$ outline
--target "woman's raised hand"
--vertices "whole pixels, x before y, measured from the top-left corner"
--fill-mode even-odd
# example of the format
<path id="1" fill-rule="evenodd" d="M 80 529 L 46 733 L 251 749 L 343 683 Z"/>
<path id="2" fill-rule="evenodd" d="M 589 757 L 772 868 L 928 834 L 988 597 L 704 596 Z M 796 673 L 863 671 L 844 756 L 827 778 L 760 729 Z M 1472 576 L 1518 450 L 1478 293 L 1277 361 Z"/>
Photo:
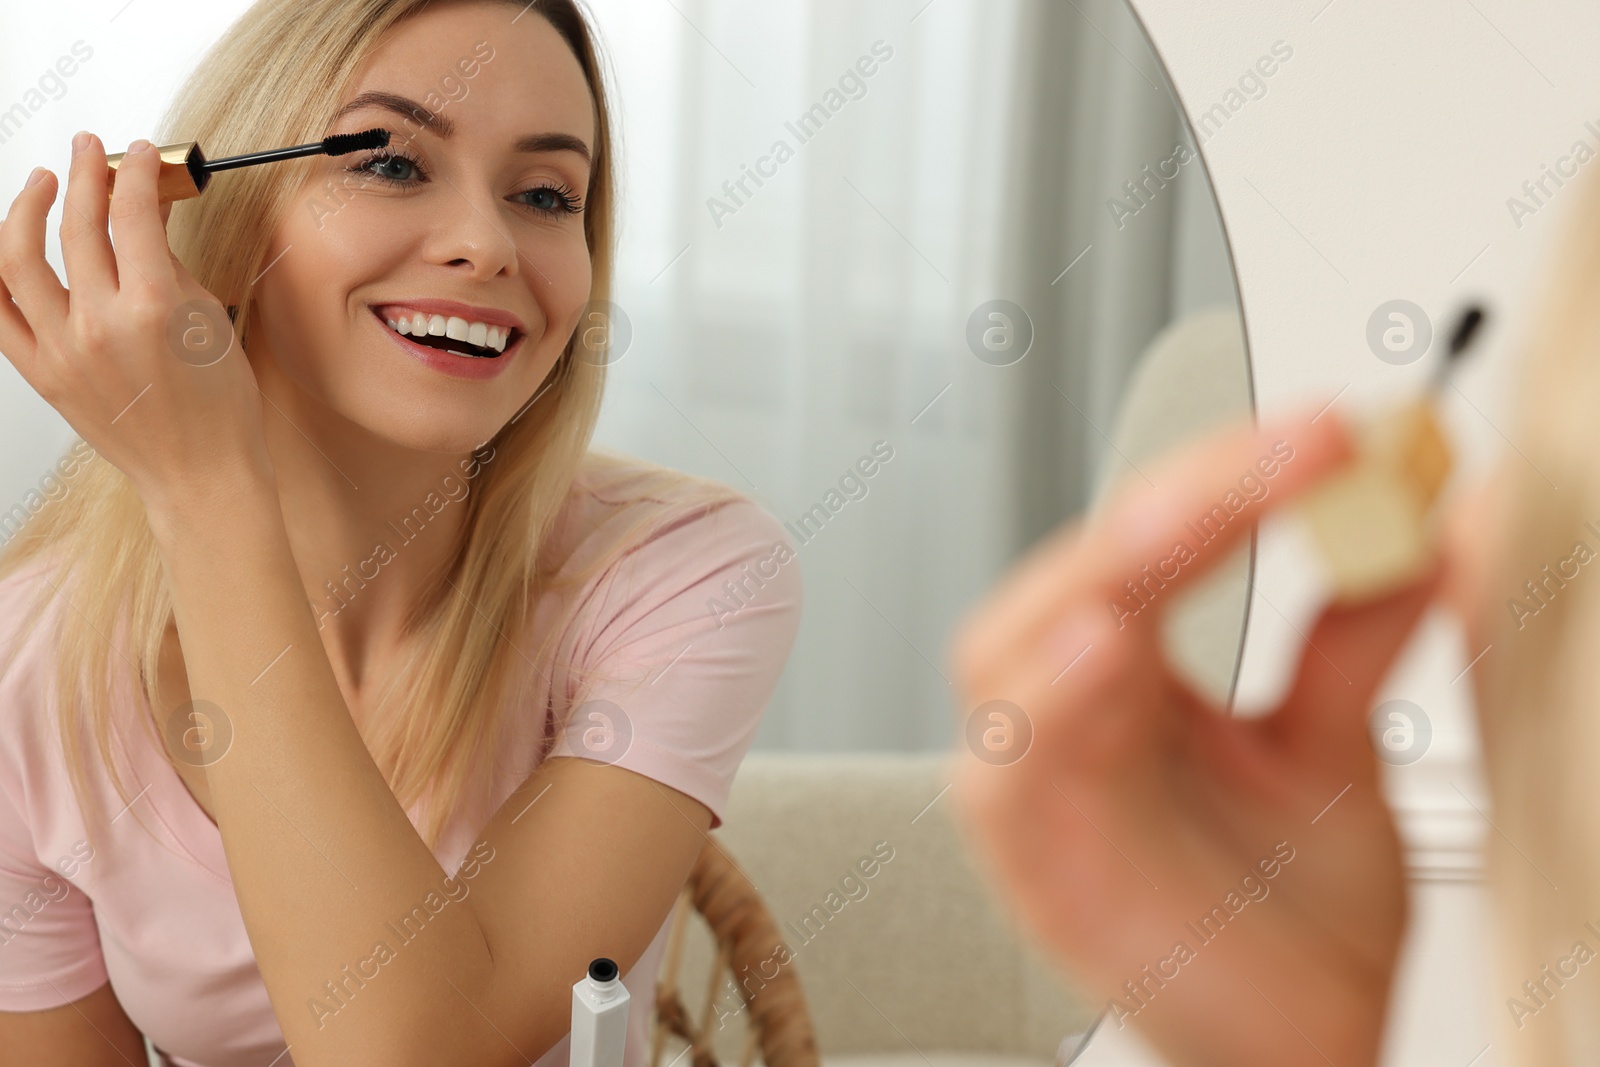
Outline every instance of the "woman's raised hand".
<path id="1" fill-rule="evenodd" d="M 1439 585 L 1442 569 L 1380 602 L 1324 614 L 1307 638 L 1297 675 L 1284 702 L 1265 718 L 1233 718 L 1200 697 L 1170 671 L 1161 651 L 1159 620 L 1176 595 L 1239 544 L 1265 511 L 1278 507 L 1350 458 L 1350 440 L 1331 414 L 1315 419 L 1303 416 L 1258 430 L 1242 425 L 1187 447 L 1123 492 L 1103 514 L 1063 529 L 1036 547 L 967 618 L 948 647 L 970 742 L 955 793 L 966 831 L 1012 904 L 1070 976 L 1113 1016 L 1106 1025 L 1136 1025 L 1175 1065 L 1373 1064 L 1376 1058 L 1406 912 L 1401 849 L 1393 820 L 1380 794 L 1379 765 L 1367 731 L 1372 696 Z M 1217 507 L 1232 520 L 1203 545 L 1194 530 Z"/>
<path id="2" fill-rule="evenodd" d="M 259 389 L 222 304 L 190 275 L 168 246 L 165 229 L 167 213 L 158 202 L 159 153 L 150 148 L 125 155 L 111 196 L 106 154 L 99 139 L 91 135 L 72 161 L 60 238 L 70 288 L 63 287 L 45 257 L 46 220 L 56 194 L 56 178 L 49 171 L 19 194 L 0 227 L 0 350 L 28 383 L 97 451 L 129 477 L 148 504 L 219 484 L 243 470 L 270 471 L 264 437 Z"/>

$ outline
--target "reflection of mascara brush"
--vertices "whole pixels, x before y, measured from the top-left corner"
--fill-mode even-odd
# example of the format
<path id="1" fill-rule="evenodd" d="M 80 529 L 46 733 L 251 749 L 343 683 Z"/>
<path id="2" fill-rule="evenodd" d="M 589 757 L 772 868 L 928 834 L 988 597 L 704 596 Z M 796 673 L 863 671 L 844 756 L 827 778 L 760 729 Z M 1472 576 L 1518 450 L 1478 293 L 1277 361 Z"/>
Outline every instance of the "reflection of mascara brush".
<path id="1" fill-rule="evenodd" d="M 1451 370 L 1458 362 L 1458 357 L 1464 353 L 1473 341 L 1486 316 L 1482 307 L 1475 304 L 1469 306 L 1458 321 L 1450 339 L 1445 359 L 1435 369 L 1434 374 L 1429 384 L 1429 389 L 1435 393 L 1439 392 L 1446 381 Z"/>
<path id="2" fill-rule="evenodd" d="M 355 134 L 334 135 L 320 142 L 208 161 L 195 141 L 156 147 L 162 158 L 158 187 L 160 204 L 197 197 L 203 192 L 215 172 L 316 155 L 340 156 L 354 152 L 385 147 L 390 143 L 390 132 L 384 129 L 374 129 Z M 116 174 L 126 153 L 115 153 L 106 158 L 111 172 L 109 188 L 114 189 Z"/>
<path id="3" fill-rule="evenodd" d="M 1370 599 L 1395 589 L 1422 574 L 1432 556 L 1432 507 L 1452 467 L 1452 456 L 1439 418 L 1438 403 L 1449 374 L 1473 341 L 1486 317 L 1481 307 L 1469 306 L 1452 331 L 1447 352 L 1434 372 L 1423 396 L 1356 426 L 1356 459 L 1347 469 L 1310 491 L 1298 504 L 1321 554 L 1335 601 L 1347 604 Z"/>

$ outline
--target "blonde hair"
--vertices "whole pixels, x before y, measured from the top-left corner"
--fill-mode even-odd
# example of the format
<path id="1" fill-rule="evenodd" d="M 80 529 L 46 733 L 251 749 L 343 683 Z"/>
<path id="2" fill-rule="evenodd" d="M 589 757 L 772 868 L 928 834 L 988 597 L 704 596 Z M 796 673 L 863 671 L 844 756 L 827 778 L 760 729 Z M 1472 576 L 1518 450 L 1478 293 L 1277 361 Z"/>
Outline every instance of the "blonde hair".
<path id="1" fill-rule="evenodd" d="M 1487 865 L 1496 900 L 1498 965 L 1493 998 L 1499 1012 L 1502 1041 L 1516 1064 L 1556 1067 L 1600 1062 L 1600 958 L 1600 889 L 1600 584 L 1600 575 L 1592 565 L 1573 575 L 1562 562 L 1584 563 L 1600 550 L 1600 292 L 1600 173 L 1587 178 L 1548 284 L 1547 301 L 1535 329 L 1510 438 L 1522 456 L 1511 456 L 1497 549 L 1485 585 L 1492 620 L 1484 635 L 1492 648 L 1482 660 L 1479 714 L 1495 829 L 1488 833 Z"/>
<path id="2" fill-rule="evenodd" d="M 490 780 L 479 761 L 493 752 L 518 672 L 549 671 L 549 657 L 571 614 L 548 630 L 531 662 L 519 653 L 533 606 L 543 592 L 583 582 L 671 521 L 745 497 L 729 486 L 624 456 L 590 451 L 609 359 L 579 358 L 577 330 L 529 408 L 499 431 L 465 501 L 465 533 L 443 572 L 429 578 L 405 616 L 411 655 L 391 677 L 379 703 L 400 692 L 404 705 L 362 727 L 364 740 L 402 807 L 427 797 L 423 839 L 434 848 L 448 820 L 465 803 L 487 803 Z M 122 473 L 77 439 L 60 465 L 71 479 L 67 492 L 48 501 L 0 551 L 0 578 L 37 559 L 48 568 L 24 624 L 29 631 L 59 590 L 71 609 L 56 612 L 51 698 L 71 781 L 92 838 L 104 815 L 88 801 L 82 717 L 121 798 L 132 798 L 112 751 L 117 675 L 135 663 L 149 714 L 136 716 L 173 763 L 158 717 L 159 654 L 174 612 L 143 503 Z M 391 28 L 439 0 L 259 0 L 215 44 L 190 76 L 161 126 L 157 143 L 196 139 L 212 156 L 319 140 L 357 68 Z M 218 174 L 202 197 L 176 204 L 168 230 L 173 253 L 208 291 L 238 301 L 238 341 L 248 347 L 252 293 L 271 236 L 315 162 L 300 160 Z M 601 59 L 588 16 L 574 0 L 537 0 L 528 13 L 545 17 L 572 47 L 590 86 L 596 114 L 596 142 L 584 224 L 592 265 L 591 301 L 610 299 L 614 224 L 614 146 Z M 651 507 L 581 570 L 562 575 L 546 544 L 584 463 L 608 489 L 607 502 L 674 502 L 672 507 Z M 522 708 L 525 714 L 557 715 L 566 693 L 552 693 L 550 708 Z M 557 740 L 547 727 L 542 757 Z M 75 473 L 73 456 L 89 458 Z"/>

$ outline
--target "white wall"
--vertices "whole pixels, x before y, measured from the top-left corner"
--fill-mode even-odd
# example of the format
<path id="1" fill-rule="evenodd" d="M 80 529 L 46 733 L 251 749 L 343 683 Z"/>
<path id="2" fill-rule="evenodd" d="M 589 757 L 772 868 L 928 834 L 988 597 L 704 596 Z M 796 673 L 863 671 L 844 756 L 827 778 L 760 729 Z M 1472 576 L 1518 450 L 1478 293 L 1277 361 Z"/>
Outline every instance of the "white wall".
<path id="1" fill-rule="evenodd" d="M 1237 265 L 1261 415 L 1336 396 L 1345 413 L 1416 390 L 1432 362 L 1393 367 L 1375 357 L 1364 342 L 1368 317 L 1388 299 L 1406 298 L 1425 308 L 1440 330 L 1467 299 L 1484 299 L 1495 317 L 1445 405 L 1468 477 L 1503 448 L 1519 344 L 1537 313 L 1546 261 L 1578 194 L 1567 187 L 1519 226 L 1506 201 L 1581 141 L 1600 150 L 1600 86 L 1600 9 L 1583 0 L 1133 0 L 1194 123 L 1278 40 L 1294 53 L 1268 80 L 1266 95 L 1245 101 L 1203 145 Z M 1434 722 L 1434 746 L 1420 762 L 1389 777 L 1413 851 L 1417 912 L 1405 961 L 1388 1063 L 1485 1067 L 1505 1062 L 1495 1029 L 1510 990 L 1491 985 L 1485 965 L 1485 909 L 1475 853 L 1492 813 L 1480 789 L 1467 680 L 1454 681 L 1472 656 L 1447 618 L 1430 619 L 1381 695 L 1414 700 Z M 1272 651 L 1303 646 L 1273 609 L 1298 602 L 1305 584 L 1290 558 L 1265 544 L 1253 613 L 1241 690 L 1258 694 L 1270 688 Z"/>

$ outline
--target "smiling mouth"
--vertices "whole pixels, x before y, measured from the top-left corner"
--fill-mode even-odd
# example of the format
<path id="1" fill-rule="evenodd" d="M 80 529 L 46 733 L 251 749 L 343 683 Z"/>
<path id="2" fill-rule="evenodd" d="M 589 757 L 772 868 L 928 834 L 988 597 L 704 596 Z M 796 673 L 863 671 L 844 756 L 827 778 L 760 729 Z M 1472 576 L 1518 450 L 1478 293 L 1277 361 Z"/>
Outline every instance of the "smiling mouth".
<path id="1" fill-rule="evenodd" d="M 382 328 L 398 337 L 402 337 L 410 342 L 461 357 L 481 359 L 499 359 L 512 352 L 524 335 L 519 329 L 512 327 L 503 352 L 490 347 L 474 345 L 465 340 L 452 338 L 447 335 L 415 334 L 402 334 L 392 328 L 374 309 L 374 315 Z"/>

